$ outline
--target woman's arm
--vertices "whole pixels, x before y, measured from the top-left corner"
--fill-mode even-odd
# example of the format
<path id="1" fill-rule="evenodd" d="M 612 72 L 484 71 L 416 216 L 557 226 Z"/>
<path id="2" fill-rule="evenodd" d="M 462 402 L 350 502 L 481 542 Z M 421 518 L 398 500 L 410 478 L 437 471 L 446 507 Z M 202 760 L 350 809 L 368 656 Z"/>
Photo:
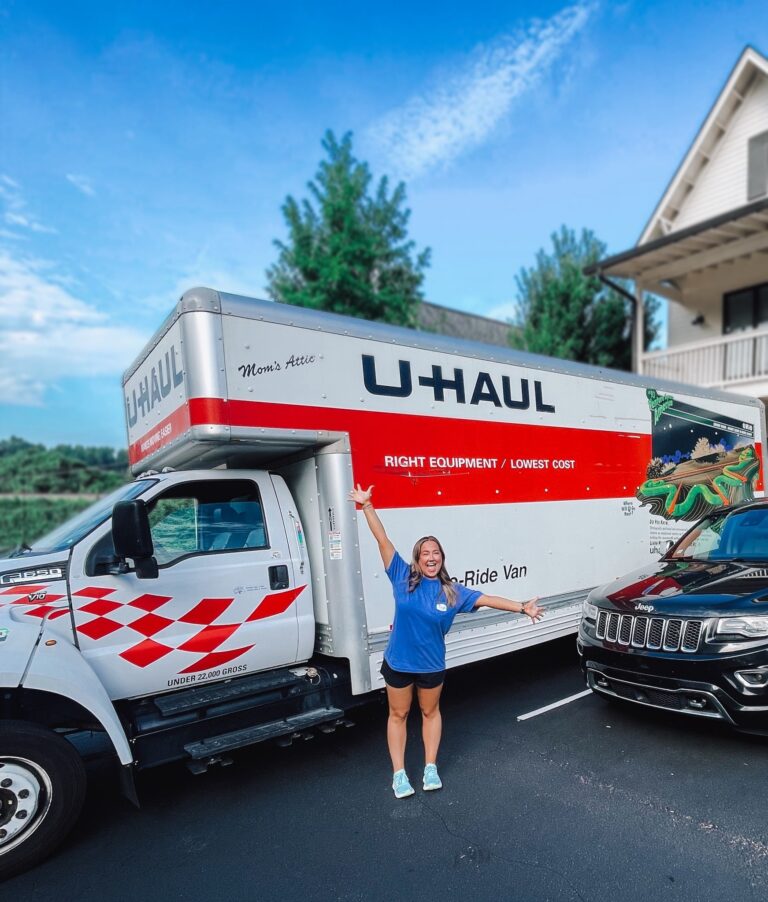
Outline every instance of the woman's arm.
<path id="1" fill-rule="evenodd" d="M 359 484 L 349 492 L 349 500 L 361 505 L 366 521 L 378 545 L 384 566 L 388 568 L 395 554 L 395 549 L 386 532 L 371 502 L 372 485 L 364 491 Z"/>
<path id="2" fill-rule="evenodd" d="M 538 605 L 538 597 L 534 597 L 524 602 L 516 601 L 499 596 L 481 595 L 475 603 L 475 607 L 479 607 L 484 606 L 504 611 L 508 611 L 526 614 L 535 623 L 543 617 L 544 613 L 543 609 Z"/>

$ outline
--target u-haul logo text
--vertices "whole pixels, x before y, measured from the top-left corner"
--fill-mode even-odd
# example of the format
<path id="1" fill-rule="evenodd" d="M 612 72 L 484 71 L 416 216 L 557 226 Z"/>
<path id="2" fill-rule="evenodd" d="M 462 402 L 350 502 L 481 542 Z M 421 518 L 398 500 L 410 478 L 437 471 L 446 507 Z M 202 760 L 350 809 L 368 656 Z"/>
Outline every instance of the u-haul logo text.
<path id="1" fill-rule="evenodd" d="M 430 374 L 417 376 L 417 385 L 430 390 L 436 402 L 452 400 L 460 404 L 478 405 L 482 402 L 488 402 L 499 408 L 504 407 L 517 410 L 528 410 L 531 406 L 531 396 L 529 380 L 523 377 L 513 383 L 509 376 L 501 376 L 500 384 L 487 372 L 481 371 L 473 378 L 466 379 L 463 368 L 453 368 L 453 376 L 445 375 L 440 365 L 432 365 Z M 365 387 L 370 394 L 389 397 L 404 398 L 411 396 L 414 389 L 414 381 L 410 361 L 398 360 L 399 378 L 398 384 L 388 385 L 377 381 L 375 356 L 363 354 L 362 359 L 363 378 Z M 535 380 L 533 384 L 534 405 L 537 412 L 555 413 L 555 406 L 545 403 L 541 382 Z M 450 393 L 449 399 L 445 394 Z"/>
<path id="2" fill-rule="evenodd" d="M 139 416 L 144 417 L 175 388 L 182 384 L 184 380 L 184 375 L 174 344 L 151 366 L 148 374 L 139 381 L 138 390 L 134 387 L 130 394 L 126 394 L 125 399 L 128 423 L 131 428 L 137 423 Z"/>

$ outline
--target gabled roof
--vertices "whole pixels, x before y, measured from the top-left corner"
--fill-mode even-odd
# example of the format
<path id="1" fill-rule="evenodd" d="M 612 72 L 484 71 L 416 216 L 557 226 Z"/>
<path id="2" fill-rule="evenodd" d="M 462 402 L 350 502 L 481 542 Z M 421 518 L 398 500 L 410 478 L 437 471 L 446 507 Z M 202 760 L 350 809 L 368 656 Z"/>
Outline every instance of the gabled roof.
<path id="1" fill-rule="evenodd" d="M 741 105 L 753 81 L 758 74 L 768 76 L 768 59 L 748 45 L 738 60 L 713 106 L 649 220 L 638 242 L 638 246 L 663 237 L 674 230 L 674 223 L 684 200 L 693 187 L 699 175 L 707 165 L 718 143 L 726 132 L 730 122 Z"/>

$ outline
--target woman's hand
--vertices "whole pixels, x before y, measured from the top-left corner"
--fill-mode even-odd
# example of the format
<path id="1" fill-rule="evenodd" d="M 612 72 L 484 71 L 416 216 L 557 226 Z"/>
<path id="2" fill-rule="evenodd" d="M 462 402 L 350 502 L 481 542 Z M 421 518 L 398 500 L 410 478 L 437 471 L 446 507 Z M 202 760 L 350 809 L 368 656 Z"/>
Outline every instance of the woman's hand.
<path id="1" fill-rule="evenodd" d="M 534 624 L 544 616 L 544 611 L 538 604 L 538 596 L 528 600 L 522 604 L 521 614 L 523 613 L 530 617 Z"/>
<path id="2" fill-rule="evenodd" d="M 369 486 L 367 490 L 363 490 L 359 483 L 357 487 L 351 490 L 348 495 L 348 500 L 361 505 L 370 502 L 372 493 L 373 485 Z"/>
<path id="3" fill-rule="evenodd" d="M 385 568 L 389 567 L 396 551 L 388 536 L 371 502 L 371 497 L 373 485 L 364 490 L 358 483 L 356 487 L 349 491 L 348 500 L 362 506 L 364 517 L 378 545 Z"/>

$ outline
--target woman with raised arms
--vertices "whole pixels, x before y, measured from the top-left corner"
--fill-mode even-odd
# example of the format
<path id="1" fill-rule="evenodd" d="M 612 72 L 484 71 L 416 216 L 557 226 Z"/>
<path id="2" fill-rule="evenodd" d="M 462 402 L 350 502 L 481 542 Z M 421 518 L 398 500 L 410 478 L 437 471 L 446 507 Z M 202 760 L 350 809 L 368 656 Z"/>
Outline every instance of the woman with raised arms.
<path id="1" fill-rule="evenodd" d="M 483 607 L 526 614 L 534 623 L 544 616 L 537 597 L 521 602 L 472 590 L 451 580 L 446 570 L 444 553 L 440 542 L 433 536 L 422 537 L 415 543 L 410 566 L 397 552 L 371 502 L 372 486 L 365 490 L 359 485 L 349 493 L 349 499 L 361 506 L 368 525 L 377 543 L 387 575 L 391 581 L 395 603 L 395 616 L 381 671 L 385 681 L 389 710 L 387 740 L 394 773 L 392 788 L 397 799 L 415 794 L 405 771 L 406 724 L 415 685 L 422 716 L 422 733 L 425 755 L 423 790 L 439 790 L 443 786 L 437 770 L 437 756 L 442 729 L 439 701 L 445 675 L 445 637 L 457 614 Z"/>

